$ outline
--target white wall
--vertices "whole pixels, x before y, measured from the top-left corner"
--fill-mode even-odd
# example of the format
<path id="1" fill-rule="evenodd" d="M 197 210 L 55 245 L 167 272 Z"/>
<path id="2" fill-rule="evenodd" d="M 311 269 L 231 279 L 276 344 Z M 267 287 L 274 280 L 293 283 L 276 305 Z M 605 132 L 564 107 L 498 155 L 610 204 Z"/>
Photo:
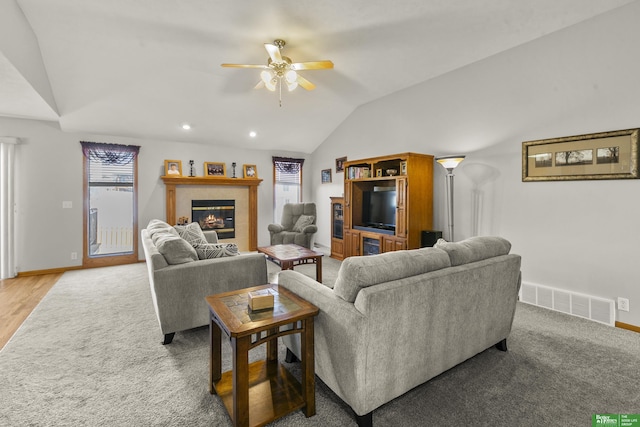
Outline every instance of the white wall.
<path id="1" fill-rule="evenodd" d="M 319 206 L 319 243 L 328 245 L 330 241 L 329 196 L 342 194 L 343 174 L 334 174 L 333 184 L 320 184 L 320 169 L 334 167 L 335 158 L 347 155 L 351 159 L 411 151 L 436 155 L 466 154 L 467 158 L 456 171 L 455 186 L 456 241 L 479 233 L 501 235 L 513 242 L 512 252 L 523 255 L 523 280 L 611 299 L 622 296 L 630 299 L 631 312 L 618 312 L 617 320 L 640 326 L 640 273 L 634 264 L 639 258 L 638 239 L 640 235 L 640 180 L 577 181 L 565 182 L 521 182 L 521 142 L 530 140 L 640 127 L 637 40 L 640 34 L 636 19 L 640 14 L 640 2 L 617 10 L 358 108 L 313 154 L 314 197 Z M 435 165 L 434 229 L 446 230 L 444 198 L 444 169 Z"/>
<path id="2" fill-rule="evenodd" d="M 53 122 L 0 118 L 0 135 L 19 137 L 21 142 L 16 148 L 16 207 L 17 272 L 33 271 L 81 265 L 82 245 L 82 228 L 83 184 L 81 140 L 141 146 L 138 162 L 138 215 L 139 227 L 143 228 L 152 218 L 165 218 L 165 188 L 160 177 L 164 172 L 164 159 L 182 160 L 183 174 L 189 174 L 189 160 L 193 158 L 196 175 L 203 175 L 203 162 L 226 162 L 229 176 L 231 176 L 231 162 L 237 162 L 236 175 L 242 177 L 242 164 L 257 164 L 258 177 L 264 180 L 258 188 L 258 245 L 269 245 L 268 223 L 273 222 L 272 204 L 273 194 L 272 155 L 306 158 L 310 156 L 298 153 L 243 150 L 226 147 L 166 141 L 154 141 L 110 136 L 64 133 Z M 311 180 L 305 170 L 303 178 L 303 194 L 309 194 Z M 73 209 L 62 209 L 62 201 L 72 201 Z M 80 260 L 71 260 L 71 252 L 78 253 Z M 139 259 L 145 259 L 140 246 Z"/>

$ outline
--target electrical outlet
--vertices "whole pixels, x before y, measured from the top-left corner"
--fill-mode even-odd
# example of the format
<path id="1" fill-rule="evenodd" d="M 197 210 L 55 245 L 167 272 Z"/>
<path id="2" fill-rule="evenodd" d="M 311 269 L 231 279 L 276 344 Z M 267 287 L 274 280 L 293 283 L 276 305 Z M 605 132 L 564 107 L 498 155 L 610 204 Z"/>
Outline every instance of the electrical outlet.
<path id="1" fill-rule="evenodd" d="M 71 260 L 77 260 L 78 256 L 77 252 L 72 252 L 71 255 Z"/>
<path id="2" fill-rule="evenodd" d="M 629 299 L 620 297 L 618 297 L 618 302 L 617 300 L 618 306 L 618 310 L 623 311 L 629 312 Z"/>
<path id="3" fill-rule="evenodd" d="M 72 207 L 72 201 L 63 201 L 62 204 L 62 208 L 65 209 L 71 209 Z"/>

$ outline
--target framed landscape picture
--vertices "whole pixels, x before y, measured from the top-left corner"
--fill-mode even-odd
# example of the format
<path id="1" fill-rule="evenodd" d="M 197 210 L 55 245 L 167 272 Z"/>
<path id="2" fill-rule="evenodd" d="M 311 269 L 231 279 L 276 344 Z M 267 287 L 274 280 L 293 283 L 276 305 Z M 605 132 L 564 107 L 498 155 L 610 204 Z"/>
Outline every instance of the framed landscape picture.
<path id="1" fill-rule="evenodd" d="M 636 179 L 640 177 L 638 171 L 638 139 L 639 129 L 624 130 L 531 141 L 522 142 L 522 178 L 523 182 L 534 181 L 592 180 L 613 179 Z"/>
<path id="2" fill-rule="evenodd" d="M 204 170 L 205 176 L 212 177 L 226 177 L 226 167 L 225 163 L 205 162 L 204 165 Z"/>
<path id="3" fill-rule="evenodd" d="M 166 160 L 164 161 L 165 169 L 165 176 L 181 176 L 182 174 L 182 170 L 181 161 L 179 160 Z"/>

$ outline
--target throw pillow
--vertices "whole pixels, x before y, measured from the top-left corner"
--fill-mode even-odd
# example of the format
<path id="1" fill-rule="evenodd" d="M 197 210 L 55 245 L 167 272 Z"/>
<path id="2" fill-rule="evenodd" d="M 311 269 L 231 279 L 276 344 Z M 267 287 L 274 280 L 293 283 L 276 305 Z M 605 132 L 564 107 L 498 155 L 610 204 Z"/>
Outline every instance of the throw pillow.
<path id="1" fill-rule="evenodd" d="M 200 245 L 207 244 L 208 242 L 198 222 L 193 222 L 187 225 L 177 225 L 174 227 L 177 232 L 179 236 L 185 240 L 195 248 Z"/>
<path id="2" fill-rule="evenodd" d="M 163 221 L 154 219 L 150 221 L 146 228 L 149 234 L 149 236 L 153 238 L 155 234 L 160 233 L 171 233 L 177 236 L 178 235 L 175 231 L 170 225 Z"/>
<path id="3" fill-rule="evenodd" d="M 207 259 L 216 258 L 239 255 L 238 248 L 236 244 L 232 243 L 208 243 L 206 244 L 202 244 L 195 247 L 195 251 L 197 252 L 198 258 L 202 260 Z"/>
<path id="4" fill-rule="evenodd" d="M 195 249 L 183 239 L 177 236 L 167 233 L 158 237 L 155 243 L 158 250 L 165 258 L 168 264 L 173 265 L 186 263 L 199 260 Z"/>
<path id="5" fill-rule="evenodd" d="M 305 227 L 312 224 L 315 218 L 314 216 L 306 215 L 301 215 L 298 219 L 293 227 L 293 231 L 298 232 L 302 232 Z"/>

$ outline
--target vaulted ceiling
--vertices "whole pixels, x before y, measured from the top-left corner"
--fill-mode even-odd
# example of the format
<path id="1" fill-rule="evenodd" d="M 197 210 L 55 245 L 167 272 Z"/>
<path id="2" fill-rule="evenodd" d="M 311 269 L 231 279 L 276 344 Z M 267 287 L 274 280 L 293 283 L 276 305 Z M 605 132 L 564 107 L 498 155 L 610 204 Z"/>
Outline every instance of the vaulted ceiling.
<path id="1" fill-rule="evenodd" d="M 232 146 L 255 149 L 313 152 L 358 106 L 444 74 L 632 2 L 628 0 L 539 0 L 518 3 L 511 0 L 396 0 L 327 0 L 314 2 L 297 0 L 100 0 L 4 0 L 0 8 L 0 116 L 56 121 L 64 131 Z M 283 91 L 281 108 L 276 93 L 254 88 L 259 79 L 259 70 L 222 68 L 221 63 L 266 64 L 268 56 L 263 45 L 279 37 L 287 42 L 283 53 L 297 62 L 330 59 L 336 68 L 300 72 L 318 87 L 314 90 Z M 190 132 L 180 129 L 183 122 L 192 124 Z M 251 130 L 258 134 L 255 138 L 248 137 Z"/>

